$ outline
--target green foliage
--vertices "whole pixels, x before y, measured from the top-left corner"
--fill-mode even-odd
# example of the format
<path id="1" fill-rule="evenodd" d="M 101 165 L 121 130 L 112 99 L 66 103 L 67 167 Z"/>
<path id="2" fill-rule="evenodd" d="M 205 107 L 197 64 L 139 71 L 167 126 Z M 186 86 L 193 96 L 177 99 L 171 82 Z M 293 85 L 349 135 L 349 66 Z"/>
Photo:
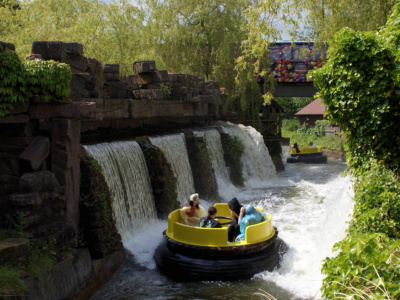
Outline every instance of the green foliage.
<path id="1" fill-rule="evenodd" d="M 36 241 L 38 242 L 31 242 L 31 253 L 28 265 L 26 269 L 26 273 L 30 276 L 40 278 L 42 273 L 49 267 L 53 265 L 56 260 L 56 253 L 54 249 L 54 242 Z"/>
<path id="2" fill-rule="evenodd" d="M 11 112 L 13 108 L 13 104 L 18 102 L 23 103 L 27 102 L 29 98 L 29 91 L 27 87 L 27 80 L 25 71 L 23 65 L 14 51 L 5 50 L 7 51 L 0 53 L 0 119 L 6 115 Z"/>
<path id="3" fill-rule="evenodd" d="M 290 98 L 284 97 L 273 98 L 285 111 L 285 112 L 283 116 L 284 119 L 288 119 L 290 120 L 294 118 L 295 113 L 296 113 L 314 100 L 311 96 L 311 98 L 307 97 L 294 97 Z"/>
<path id="4" fill-rule="evenodd" d="M 14 107 L 13 103 L 26 103 L 33 95 L 37 95 L 54 100 L 58 100 L 68 96 L 70 91 L 70 82 L 72 74 L 69 66 L 65 64 L 52 61 L 34 60 L 25 60 L 21 62 L 15 52 L 8 50 L 0 54 L 0 118 L 5 116 L 11 112 Z"/>
<path id="5" fill-rule="evenodd" d="M 282 131 L 283 129 L 290 132 L 297 131 L 299 127 L 299 121 L 296 119 L 284 119 L 282 122 Z"/>
<path id="6" fill-rule="evenodd" d="M 166 100 L 171 100 L 172 98 L 171 92 L 171 88 L 170 87 L 163 84 L 161 84 L 160 87 L 162 91 L 163 95 L 163 99 Z"/>
<path id="7" fill-rule="evenodd" d="M 55 100 L 59 100 L 69 96 L 70 88 L 70 84 L 72 73 L 70 68 L 67 64 L 55 62 L 51 60 L 47 61 L 38 59 L 38 60 L 24 60 L 24 66 L 27 77 L 29 88 L 32 93 L 38 95 Z"/>
<path id="8" fill-rule="evenodd" d="M 354 219 L 351 225 L 351 230 L 357 231 L 362 233 L 369 232 L 380 232 L 385 234 L 390 238 L 395 239 L 399 239 L 400 225 L 400 183 L 394 173 L 375 161 L 371 161 L 371 163 L 367 165 L 362 169 L 358 170 L 358 175 L 355 186 L 355 200 L 356 202 L 353 213 Z"/>
<path id="9" fill-rule="evenodd" d="M 329 125 L 329 122 L 325 120 L 317 120 L 315 128 L 308 128 L 305 122 L 302 127 L 298 128 L 297 131 L 293 132 L 290 137 L 291 139 L 290 143 L 292 144 L 297 143 L 302 146 L 308 146 L 311 141 L 318 146 L 328 149 L 338 151 L 343 151 L 345 146 L 346 140 L 346 136 L 343 134 L 333 136 L 325 137 L 325 127 Z"/>
<path id="10" fill-rule="evenodd" d="M 17 222 L 15 226 L 17 231 L 18 237 L 21 238 L 28 238 L 29 236 L 29 234 L 24 233 L 24 231 L 27 227 L 25 220 L 25 215 L 22 211 L 17 217 Z"/>
<path id="11" fill-rule="evenodd" d="M 379 233 L 373 233 L 357 234 L 355 233 L 347 236 L 344 240 L 334 245 L 334 250 L 340 250 L 336 257 L 325 259 L 322 269 L 323 273 L 328 275 L 323 279 L 322 295 L 330 299 L 335 298 L 339 295 L 354 295 L 354 291 L 349 286 L 365 292 L 369 299 L 386 299 L 389 294 L 393 299 L 397 299 L 400 295 L 400 269 L 398 266 L 400 262 L 400 240 L 390 240 L 385 234 Z M 350 299 L 361 299 L 359 298 L 347 298 Z"/>
<path id="12" fill-rule="evenodd" d="M 28 290 L 27 286 L 25 282 L 22 278 L 22 270 L 19 268 L 5 265 L 7 266 L 0 266 L 0 297 L 15 296 L 15 294 L 21 296 L 25 294 Z M 6 299 L 8 298 L 3 298 Z"/>
<path id="13" fill-rule="evenodd" d="M 400 262 L 400 241 L 398 232 L 400 228 L 400 183 L 397 176 L 374 159 L 369 164 L 365 163 L 363 167 L 356 172 L 357 176 L 355 184 L 355 206 L 347 237 L 334 246 L 334 250 L 341 252 L 335 257 L 326 259 L 322 268 L 322 272 L 327 275 L 323 282 L 323 295 L 331 297 L 340 293 L 352 296 L 354 288 L 366 292 L 373 299 L 382 299 L 387 296 L 396 300 L 400 295 L 400 271 L 398 267 Z"/>
<path id="14" fill-rule="evenodd" d="M 241 158 L 244 153 L 245 148 L 242 141 L 236 136 L 232 136 L 224 134 L 225 135 L 221 135 L 221 141 L 224 153 L 224 157 L 227 164 L 230 168 L 230 174 L 231 180 L 235 185 L 242 186 L 244 185 L 243 171 L 243 167 L 241 162 Z"/>
<path id="15" fill-rule="evenodd" d="M 400 99 L 394 95 L 393 90 L 396 84 L 393 72 L 398 68 L 394 63 L 393 53 L 382 43 L 382 39 L 374 33 L 359 33 L 348 29 L 344 29 L 335 36 L 335 46 L 331 52 L 331 57 L 327 64 L 314 73 L 314 85 L 320 89 L 318 96 L 322 98 L 326 107 L 326 113 L 329 120 L 334 121 L 347 133 L 348 149 L 351 159 L 349 163 L 354 167 L 359 166 L 371 157 L 383 160 L 388 167 L 398 171 L 400 164 L 400 137 L 397 133 L 400 129 L 399 115 L 400 109 Z"/>

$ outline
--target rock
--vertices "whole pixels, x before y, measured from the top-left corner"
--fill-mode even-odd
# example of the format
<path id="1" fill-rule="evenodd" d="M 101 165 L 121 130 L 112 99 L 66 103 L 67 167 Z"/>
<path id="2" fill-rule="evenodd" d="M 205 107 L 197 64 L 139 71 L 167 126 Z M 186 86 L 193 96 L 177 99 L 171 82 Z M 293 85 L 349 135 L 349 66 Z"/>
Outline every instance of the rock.
<path id="1" fill-rule="evenodd" d="M 6 174 L 19 176 L 20 174 L 19 167 L 20 167 L 18 159 L 8 158 L 1 158 L 0 161 L 0 174 Z"/>
<path id="2" fill-rule="evenodd" d="M 50 191 L 56 189 L 60 187 L 60 185 L 55 176 L 55 174 L 49 171 L 38 171 L 36 172 L 26 173 L 20 178 L 19 185 L 19 189 L 20 193 L 28 193 L 26 194 L 37 192 L 43 192 Z"/>
<path id="3" fill-rule="evenodd" d="M 50 142 L 49 138 L 41 136 L 36 136 L 32 141 L 22 153 L 20 154 L 18 158 L 29 162 L 31 167 L 35 171 L 39 168 L 48 156 L 50 152 Z"/>
<path id="4" fill-rule="evenodd" d="M 138 74 L 145 73 L 153 71 L 156 71 L 155 61 L 141 61 L 139 62 L 134 62 L 133 67 L 134 74 Z"/>
<path id="5" fill-rule="evenodd" d="M 50 119 L 55 118 L 78 119 L 83 119 L 92 117 L 96 112 L 96 106 L 95 102 L 73 102 L 69 103 L 49 104 L 42 103 L 44 104 L 31 105 L 30 115 L 31 119 Z"/>
<path id="6" fill-rule="evenodd" d="M 51 161 L 52 165 L 52 169 L 58 181 L 61 185 L 66 187 L 66 218 L 72 222 L 75 228 L 78 228 L 79 214 L 80 177 L 80 157 L 81 147 L 80 142 L 81 124 L 81 120 L 53 119 L 54 124 L 52 134 L 52 157 Z"/>
<path id="7" fill-rule="evenodd" d="M 161 89 L 155 89 L 151 90 L 135 90 L 134 89 L 133 94 L 136 99 L 149 100 L 162 100 L 163 98 L 163 93 Z"/>
<path id="8" fill-rule="evenodd" d="M 20 194 L 12 194 L 10 197 L 10 201 L 11 205 L 15 207 L 34 206 L 38 206 L 42 204 L 42 199 L 39 193 L 37 192 L 32 192 L 34 193 Z"/>
<path id="9" fill-rule="evenodd" d="M 27 239 L 21 238 L 9 238 L 0 242 L 0 265 L 24 266 L 28 264 L 30 255 L 29 242 Z"/>
<path id="10" fill-rule="evenodd" d="M 64 63 L 68 64 L 70 66 L 72 73 L 82 73 L 86 72 L 87 67 L 88 63 L 88 58 L 84 56 L 78 55 L 67 54 L 64 58 L 62 58 L 61 62 Z"/>
<path id="11" fill-rule="evenodd" d="M 131 88 L 127 82 L 106 82 L 104 85 L 104 92 L 105 98 L 112 99 L 126 99 L 130 97 L 131 97 L 130 94 Z"/>
<path id="12" fill-rule="evenodd" d="M 28 123 L 29 121 L 29 116 L 27 115 L 9 115 L 0 119 L 0 124 L 11 124 L 24 123 Z"/>
<path id="13" fill-rule="evenodd" d="M 32 48 L 31 53 L 34 54 L 40 54 L 44 60 L 52 60 L 59 61 L 65 56 L 66 52 L 65 53 L 64 43 L 60 41 L 36 41 L 32 43 Z"/>
<path id="14" fill-rule="evenodd" d="M 104 73 L 108 73 L 119 74 L 119 64 L 104 64 L 104 69 L 103 67 Z"/>
<path id="15" fill-rule="evenodd" d="M 97 77 L 92 74 L 84 73 L 73 73 L 72 76 L 70 86 L 71 90 L 70 93 L 70 98 L 99 98 L 101 94 L 101 90 L 103 86 L 103 77 Z"/>
<path id="16" fill-rule="evenodd" d="M 104 80 L 107 82 L 116 82 L 120 80 L 119 75 L 118 73 L 104 73 Z"/>
<path id="17" fill-rule="evenodd" d="M 68 54 L 77 55 L 82 55 L 83 53 L 83 44 L 77 43 L 64 43 L 65 52 Z"/>
<path id="18" fill-rule="evenodd" d="M 0 41 L 0 53 L 3 52 L 5 52 L 7 50 L 15 51 L 15 47 L 14 44 L 4 42 Z"/>

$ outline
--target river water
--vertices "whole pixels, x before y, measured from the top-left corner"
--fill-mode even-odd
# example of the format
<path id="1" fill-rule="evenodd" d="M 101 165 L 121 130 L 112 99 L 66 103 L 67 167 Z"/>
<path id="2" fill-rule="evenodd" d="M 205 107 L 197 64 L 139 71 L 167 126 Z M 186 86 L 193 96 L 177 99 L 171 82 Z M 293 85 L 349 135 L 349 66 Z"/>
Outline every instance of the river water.
<path id="1" fill-rule="evenodd" d="M 323 165 L 303 164 L 285 164 L 285 171 L 265 181 L 249 180 L 243 190 L 233 189 L 231 185 L 219 186 L 219 194 L 227 201 L 236 196 L 242 204 L 250 203 L 263 207 L 266 212 L 272 214 L 273 225 L 279 230 L 279 236 L 288 244 L 288 252 L 283 256 L 280 268 L 271 272 L 263 272 L 256 275 L 250 280 L 231 282 L 174 282 L 158 272 L 153 259 L 154 250 L 162 240 L 162 232 L 167 226 L 167 220 L 158 220 L 137 232 L 125 238 L 124 245 L 127 250 L 127 260 L 106 285 L 91 298 L 91 300 L 104 299 L 251 299 L 267 299 L 255 297 L 255 293 L 268 293 L 277 299 L 322 299 L 319 290 L 323 277 L 320 271 L 321 262 L 325 257 L 334 255 L 331 251 L 332 245 L 344 237 L 348 221 L 353 208 L 353 193 L 350 176 L 342 176 L 347 164 L 340 161 L 328 159 L 328 163 Z M 201 204 L 206 207 L 211 204 L 201 199 Z M 284 153 L 288 153 L 288 148 L 284 146 Z"/>

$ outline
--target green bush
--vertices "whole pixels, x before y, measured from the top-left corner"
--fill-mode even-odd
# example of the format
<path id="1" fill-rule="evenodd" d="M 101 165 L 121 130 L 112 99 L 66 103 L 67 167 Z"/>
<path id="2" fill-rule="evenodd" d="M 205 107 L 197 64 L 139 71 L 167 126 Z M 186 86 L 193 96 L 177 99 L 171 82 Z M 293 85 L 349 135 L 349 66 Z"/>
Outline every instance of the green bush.
<path id="1" fill-rule="evenodd" d="M 28 102 L 30 93 L 27 84 L 27 77 L 22 63 L 19 59 L 15 52 L 8 50 L 0 54 L 0 118 L 1 118 L 10 113 L 14 108 L 13 104 L 18 102 L 23 103 Z"/>
<path id="2" fill-rule="evenodd" d="M 15 103 L 26 103 L 33 95 L 37 95 L 47 99 L 51 99 L 57 101 L 69 96 L 70 89 L 70 82 L 72 74 L 69 66 L 65 64 L 52 61 L 36 60 L 25 60 L 21 62 L 14 51 L 7 51 L 0 53 L 0 118 L 5 116 L 13 110 Z"/>
<path id="3" fill-rule="evenodd" d="M 400 122 L 398 122 L 400 114 L 400 100 L 394 93 L 394 87 L 399 83 L 395 81 L 398 67 L 395 63 L 395 56 L 379 35 L 369 32 L 365 33 L 355 32 L 350 29 L 345 28 L 335 35 L 334 45 L 331 49 L 329 62 L 314 73 L 314 84 L 319 90 L 318 97 L 322 98 L 325 105 L 328 120 L 335 121 L 347 134 L 348 152 L 351 157 L 349 164 L 353 167 L 359 166 L 372 157 L 384 161 L 386 166 L 391 169 L 399 170 L 400 162 Z"/>

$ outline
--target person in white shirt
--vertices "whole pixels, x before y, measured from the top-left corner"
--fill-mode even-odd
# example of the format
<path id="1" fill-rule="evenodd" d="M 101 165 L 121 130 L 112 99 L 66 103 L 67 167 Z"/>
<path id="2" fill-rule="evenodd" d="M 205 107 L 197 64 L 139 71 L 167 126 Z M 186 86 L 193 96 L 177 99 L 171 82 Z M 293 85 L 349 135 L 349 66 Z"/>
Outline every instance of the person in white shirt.
<path id="1" fill-rule="evenodd" d="M 312 148 L 316 148 L 317 147 L 313 142 L 309 142 L 311 143 L 309 144 Z"/>

